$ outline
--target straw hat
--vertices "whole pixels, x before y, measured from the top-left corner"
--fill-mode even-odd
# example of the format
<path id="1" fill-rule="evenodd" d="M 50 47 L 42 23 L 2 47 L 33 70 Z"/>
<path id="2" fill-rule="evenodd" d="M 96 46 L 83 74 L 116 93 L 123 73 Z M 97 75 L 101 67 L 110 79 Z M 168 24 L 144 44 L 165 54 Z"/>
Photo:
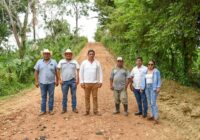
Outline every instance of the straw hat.
<path id="1" fill-rule="evenodd" d="M 117 61 L 123 61 L 123 58 L 121 57 L 117 57 Z"/>
<path id="2" fill-rule="evenodd" d="M 67 49 L 64 53 L 72 53 L 71 49 Z"/>
<path id="3" fill-rule="evenodd" d="M 49 53 L 51 56 L 53 54 L 51 50 L 50 52 L 49 49 L 45 49 L 41 51 L 42 56 L 44 53 Z"/>

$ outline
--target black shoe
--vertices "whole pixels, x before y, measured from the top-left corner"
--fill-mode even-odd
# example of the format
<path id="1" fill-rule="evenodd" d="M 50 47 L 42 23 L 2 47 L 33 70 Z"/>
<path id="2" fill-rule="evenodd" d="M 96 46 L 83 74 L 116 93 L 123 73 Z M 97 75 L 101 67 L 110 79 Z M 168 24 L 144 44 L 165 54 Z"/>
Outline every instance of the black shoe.
<path id="1" fill-rule="evenodd" d="M 94 112 L 94 115 L 99 116 L 100 116 L 102 115 L 98 112 Z"/>
<path id="2" fill-rule="evenodd" d="M 61 113 L 62 114 L 66 113 L 68 111 L 65 109 L 63 109 Z"/>
<path id="3" fill-rule="evenodd" d="M 143 118 L 146 118 L 148 116 L 146 115 L 142 115 Z"/>
<path id="4" fill-rule="evenodd" d="M 74 113 L 78 113 L 78 111 L 76 108 L 74 109 L 73 110 Z"/>
<path id="5" fill-rule="evenodd" d="M 137 115 L 135 116 L 142 115 L 142 113 L 138 112 L 134 114 Z"/>
<path id="6" fill-rule="evenodd" d="M 84 116 L 88 116 L 89 114 L 90 113 L 86 111 L 84 115 Z"/>

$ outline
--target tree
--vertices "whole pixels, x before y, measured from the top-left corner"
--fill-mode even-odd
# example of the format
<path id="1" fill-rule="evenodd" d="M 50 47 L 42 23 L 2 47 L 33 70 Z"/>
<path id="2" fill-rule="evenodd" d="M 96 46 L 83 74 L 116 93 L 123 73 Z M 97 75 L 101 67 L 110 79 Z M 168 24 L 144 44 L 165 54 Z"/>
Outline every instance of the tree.
<path id="1" fill-rule="evenodd" d="M 114 0 L 114 4 L 111 4 L 109 0 L 95 0 L 96 6 L 99 10 L 100 22 L 96 35 L 97 39 L 104 42 L 106 46 L 118 54 L 124 56 L 128 64 L 132 64 L 132 60 L 137 56 L 143 56 L 146 62 L 150 59 L 155 59 L 162 72 L 163 76 L 172 78 L 182 82 L 182 83 L 186 83 L 190 77 L 194 64 L 197 63 L 197 51 L 200 45 L 200 32 L 199 25 L 200 5 L 198 0 L 193 0 L 189 1 L 183 0 L 178 1 L 166 0 Z"/>
<path id="2" fill-rule="evenodd" d="M 28 20 L 29 9 L 30 3 L 33 1 L 29 0 L 21 0 L 17 1 L 11 0 L 1 0 L 0 3 L 1 7 L 5 10 L 9 19 L 9 24 L 11 28 L 11 30 L 14 35 L 17 45 L 19 49 L 19 57 L 21 58 L 25 57 L 24 56 L 26 45 L 26 39 L 27 41 L 26 35 Z M 23 13 L 24 15 L 24 19 L 22 24 L 19 17 L 19 13 Z"/>
<path id="3" fill-rule="evenodd" d="M 0 6 L 0 45 L 1 45 L 3 41 L 7 41 L 7 38 L 10 34 L 8 23 L 9 23 L 8 18 L 3 8 Z"/>

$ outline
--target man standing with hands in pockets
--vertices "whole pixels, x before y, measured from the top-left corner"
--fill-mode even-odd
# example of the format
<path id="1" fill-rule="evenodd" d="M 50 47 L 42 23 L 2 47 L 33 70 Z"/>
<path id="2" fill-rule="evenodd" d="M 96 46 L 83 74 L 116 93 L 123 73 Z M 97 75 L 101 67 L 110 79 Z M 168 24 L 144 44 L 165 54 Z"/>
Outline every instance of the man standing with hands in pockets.
<path id="1" fill-rule="evenodd" d="M 88 55 L 88 59 L 83 61 L 80 67 L 80 80 L 81 86 L 84 90 L 85 94 L 85 101 L 86 111 L 84 115 L 86 116 L 90 114 L 90 96 L 92 93 L 93 101 L 93 109 L 94 115 L 100 115 L 98 111 L 98 88 L 101 88 L 102 84 L 102 80 L 103 78 L 101 66 L 99 62 L 95 58 L 94 60 L 95 55 L 95 51 L 93 50 L 89 50 L 87 54 Z"/>

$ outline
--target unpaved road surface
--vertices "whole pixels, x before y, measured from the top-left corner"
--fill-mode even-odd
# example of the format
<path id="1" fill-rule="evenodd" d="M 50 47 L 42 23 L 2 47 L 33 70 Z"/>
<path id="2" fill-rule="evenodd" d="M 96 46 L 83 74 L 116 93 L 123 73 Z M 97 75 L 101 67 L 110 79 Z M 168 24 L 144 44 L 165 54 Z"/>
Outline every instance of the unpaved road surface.
<path id="1" fill-rule="evenodd" d="M 129 116 L 125 117 L 122 113 L 118 115 L 112 115 L 114 108 L 113 94 L 109 87 L 109 77 L 111 69 L 115 66 L 114 58 L 101 44 L 95 43 L 89 43 L 82 50 L 77 58 L 79 62 L 87 58 L 87 50 L 91 48 L 96 51 L 96 57 L 101 63 L 103 70 L 104 78 L 103 87 L 98 91 L 99 110 L 102 116 L 95 116 L 92 114 L 89 116 L 83 116 L 85 109 L 84 91 L 78 85 L 77 96 L 79 114 L 71 113 L 71 99 L 69 93 L 68 108 L 68 112 L 65 114 L 61 114 L 62 104 L 61 106 L 62 98 L 61 88 L 59 85 L 55 90 L 55 104 L 54 108 L 55 114 L 51 115 L 47 114 L 43 116 L 38 116 L 40 108 L 40 90 L 36 88 L 31 90 L 27 90 L 24 94 L 20 94 L 11 98 L 0 101 L 0 140 L 34 140 L 38 139 L 57 140 L 170 140 L 168 139 L 177 140 L 189 139 L 192 137 L 187 137 L 182 133 L 183 131 L 178 132 L 178 125 L 165 117 L 164 112 L 161 111 L 161 121 L 159 125 L 155 125 L 151 122 L 141 117 L 134 116 L 133 113 L 137 111 L 135 99 L 132 92 L 128 90 L 129 102 Z M 162 99 L 159 103 L 163 109 L 164 102 L 171 99 L 165 99 L 165 94 L 163 91 Z M 200 130 L 197 125 L 194 132 L 196 134 Z M 191 139 L 198 139 L 197 135 Z M 170 119 L 174 116 L 169 116 Z M 121 113 L 123 108 L 121 107 Z"/>

